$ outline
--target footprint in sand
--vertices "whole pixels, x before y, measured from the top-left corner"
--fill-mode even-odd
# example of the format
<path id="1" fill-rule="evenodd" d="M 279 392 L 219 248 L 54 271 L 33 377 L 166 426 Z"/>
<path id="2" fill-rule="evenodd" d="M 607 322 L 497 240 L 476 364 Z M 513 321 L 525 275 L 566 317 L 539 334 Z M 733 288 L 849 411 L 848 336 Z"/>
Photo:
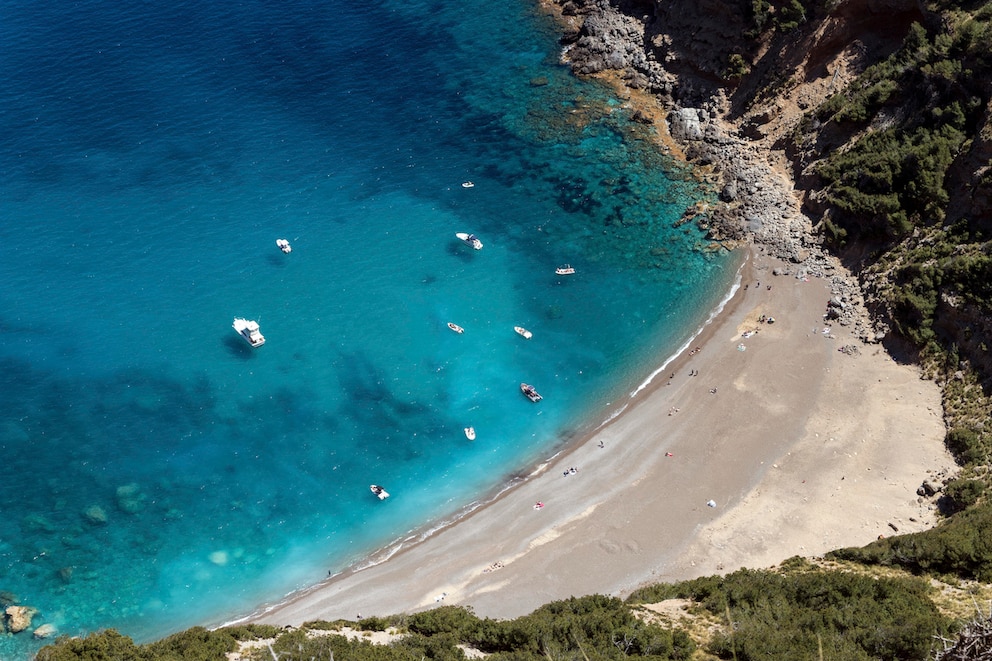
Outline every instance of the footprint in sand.
<path id="1" fill-rule="evenodd" d="M 620 545 L 615 542 L 611 540 L 603 540 L 599 542 L 599 547 L 609 554 L 615 554 L 620 553 L 621 549 Z"/>

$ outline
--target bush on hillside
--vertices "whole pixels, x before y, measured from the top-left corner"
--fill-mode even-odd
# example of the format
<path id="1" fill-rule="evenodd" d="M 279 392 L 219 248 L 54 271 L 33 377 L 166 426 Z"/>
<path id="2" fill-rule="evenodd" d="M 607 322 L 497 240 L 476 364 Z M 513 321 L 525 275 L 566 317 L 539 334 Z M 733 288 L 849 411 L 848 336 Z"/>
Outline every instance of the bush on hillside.
<path id="1" fill-rule="evenodd" d="M 672 585 L 654 586 L 635 592 L 628 600 L 636 603 L 651 602 L 669 598 L 691 599 L 729 625 L 713 638 L 708 650 L 721 658 L 736 658 L 740 661 L 774 658 L 793 659 L 821 658 L 865 659 L 888 658 L 926 658 L 933 633 L 946 630 L 949 623 L 929 600 L 927 583 L 917 579 L 878 579 L 854 573 L 805 569 L 805 563 L 797 563 L 785 574 L 770 571 L 740 570 L 724 577 L 707 577 Z"/>
<path id="2" fill-rule="evenodd" d="M 947 513 L 951 514 L 963 511 L 976 504 L 985 491 L 985 485 L 981 481 L 961 478 L 953 480 L 946 485 L 941 502 L 942 509 Z"/>
<path id="3" fill-rule="evenodd" d="M 130 661 L 151 661 L 154 657 L 144 649 L 136 645 L 130 637 L 124 636 L 112 628 L 91 634 L 82 638 L 71 638 L 67 636 L 60 636 L 55 643 L 44 647 L 36 654 L 35 661 L 117 661 L 123 659 Z"/>
<path id="4" fill-rule="evenodd" d="M 831 552 L 828 557 L 870 564 L 900 567 L 917 574 L 936 573 L 985 582 L 992 582 L 992 507 L 987 503 L 981 503 L 972 508 L 954 515 L 941 525 L 931 530 L 879 540 L 861 548 L 846 548 Z"/>

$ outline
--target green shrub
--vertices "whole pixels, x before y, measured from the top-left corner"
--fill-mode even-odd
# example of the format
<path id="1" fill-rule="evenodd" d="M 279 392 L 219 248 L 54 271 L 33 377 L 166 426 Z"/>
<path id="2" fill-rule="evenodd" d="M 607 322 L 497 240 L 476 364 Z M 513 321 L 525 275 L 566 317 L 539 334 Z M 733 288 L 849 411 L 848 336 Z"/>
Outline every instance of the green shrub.
<path id="1" fill-rule="evenodd" d="M 237 646 L 237 641 L 230 631 L 223 629 L 211 631 L 201 627 L 193 627 L 146 646 L 151 656 L 156 659 L 175 659 L 175 661 L 213 661 L 224 658 L 227 653 L 235 650 Z"/>
<path id="2" fill-rule="evenodd" d="M 738 53 L 732 53 L 728 59 L 728 65 L 723 74 L 724 79 L 730 81 L 736 81 L 749 73 L 750 69 L 742 55 Z"/>
<path id="3" fill-rule="evenodd" d="M 694 600 L 716 617 L 730 620 L 728 628 L 714 637 L 709 651 L 721 658 L 754 659 L 804 659 L 825 658 L 848 659 L 905 658 L 926 658 L 932 633 L 945 630 L 948 623 L 939 613 L 928 597 L 928 585 L 919 579 L 877 579 L 847 572 L 812 570 L 805 564 L 795 563 L 795 570 L 784 574 L 769 571 L 741 570 L 724 577 L 706 577 L 669 586 L 655 586 L 634 592 L 629 601 L 638 602 L 676 597 Z"/>
<path id="4" fill-rule="evenodd" d="M 118 661 L 122 660 L 133 661 L 144 661 L 153 658 L 147 651 L 135 645 L 130 637 L 124 636 L 115 630 L 110 629 L 90 634 L 83 638 L 71 638 L 67 636 L 60 636 L 55 642 L 40 649 L 35 657 L 37 661 Z"/>
<path id="5" fill-rule="evenodd" d="M 918 574 L 931 573 L 945 574 L 985 582 L 992 582 L 992 508 L 986 503 L 979 503 L 974 507 L 954 515 L 941 525 L 928 531 L 879 540 L 861 548 L 846 548 L 831 552 L 828 557 L 855 561 L 870 564 L 898 566 Z"/>
<path id="6" fill-rule="evenodd" d="M 467 632 L 472 630 L 478 625 L 478 618 L 468 609 L 456 606 L 444 606 L 434 609 L 410 615 L 407 624 L 409 630 L 415 633 L 426 635 Z"/>
<path id="7" fill-rule="evenodd" d="M 275 638 L 285 630 L 281 627 L 273 625 L 259 624 L 247 624 L 228 627 L 219 630 L 239 641 L 264 639 L 271 638 Z"/>
<path id="8" fill-rule="evenodd" d="M 980 435 L 972 429 L 956 427 L 949 430 L 945 437 L 945 444 L 950 452 L 961 461 L 966 464 L 972 463 L 982 455 L 982 449 L 980 443 Z"/>
<path id="9" fill-rule="evenodd" d="M 985 486 L 981 481 L 968 479 L 955 479 L 948 483 L 944 490 L 944 506 L 946 511 L 953 513 L 962 511 L 970 507 L 976 503 L 983 494 L 985 490 Z"/>
<path id="10" fill-rule="evenodd" d="M 451 633 L 439 633 L 429 636 L 414 634 L 405 636 L 393 644 L 393 648 L 400 654 L 399 658 L 420 661 L 427 659 L 435 661 L 462 661 L 466 658 L 463 650 L 457 646 L 459 639 Z"/>
<path id="11" fill-rule="evenodd" d="M 390 620 L 385 617 L 371 617 L 363 618 L 358 621 L 358 627 L 365 631 L 386 631 L 390 626 Z"/>
<path id="12" fill-rule="evenodd" d="M 493 661 L 507 661 L 527 658 L 537 660 L 552 657 L 603 659 L 619 659 L 636 656 L 676 660 L 689 659 L 695 651 L 695 644 L 685 631 L 644 623 L 633 615 L 629 606 L 620 600 L 600 595 L 592 595 L 553 602 L 541 607 L 529 615 L 507 622 L 486 619 L 481 621 L 467 642 L 479 649 L 494 654 Z"/>

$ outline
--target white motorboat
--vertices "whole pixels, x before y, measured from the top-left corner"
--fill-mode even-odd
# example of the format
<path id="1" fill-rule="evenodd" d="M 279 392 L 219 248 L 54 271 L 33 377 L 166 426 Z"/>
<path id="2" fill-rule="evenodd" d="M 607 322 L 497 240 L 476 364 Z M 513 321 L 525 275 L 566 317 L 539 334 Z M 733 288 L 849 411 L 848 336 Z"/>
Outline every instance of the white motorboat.
<path id="1" fill-rule="evenodd" d="M 522 393 L 531 401 L 536 403 L 542 400 L 543 398 L 536 390 L 533 386 L 525 383 L 521 383 L 520 388 Z"/>
<path id="2" fill-rule="evenodd" d="M 481 250 L 483 247 L 483 243 L 473 234 L 459 232 L 455 234 L 457 238 L 476 250 Z"/>
<path id="3" fill-rule="evenodd" d="M 520 326 L 514 326 L 514 331 L 526 339 L 531 339 L 533 335 L 532 332 Z"/>
<path id="4" fill-rule="evenodd" d="M 568 264 L 558 267 L 555 272 L 558 275 L 570 275 L 575 273 L 575 269 Z"/>
<path id="5" fill-rule="evenodd" d="M 467 427 L 463 430 L 468 440 L 473 441 L 476 439 L 476 432 L 474 427 Z"/>
<path id="6" fill-rule="evenodd" d="M 369 486 L 371 491 L 379 500 L 384 500 L 388 498 L 389 494 L 383 487 L 378 485 L 373 484 Z"/>
<path id="7" fill-rule="evenodd" d="M 249 320 L 242 318 L 235 318 L 233 324 L 234 330 L 253 347 L 259 347 L 265 343 L 265 338 L 261 333 L 258 323 L 253 320 Z"/>
<path id="8" fill-rule="evenodd" d="M 465 181 L 460 185 L 464 188 L 472 188 L 476 185 L 471 181 Z"/>
<path id="9" fill-rule="evenodd" d="M 464 329 L 458 325 L 448 321 L 447 325 L 449 329 L 461 335 L 464 331 Z"/>
<path id="10" fill-rule="evenodd" d="M 276 244 L 280 249 L 283 252 L 288 254 L 292 252 L 292 247 L 287 239 L 277 239 Z"/>

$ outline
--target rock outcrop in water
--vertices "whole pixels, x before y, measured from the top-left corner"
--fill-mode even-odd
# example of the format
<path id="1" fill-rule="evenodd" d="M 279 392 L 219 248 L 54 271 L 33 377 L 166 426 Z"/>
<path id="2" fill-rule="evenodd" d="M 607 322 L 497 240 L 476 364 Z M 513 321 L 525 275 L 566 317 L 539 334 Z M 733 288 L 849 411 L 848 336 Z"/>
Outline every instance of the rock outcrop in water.
<path id="1" fill-rule="evenodd" d="M 27 629 L 31 626 L 32 619 L 37 611 L 31 607 L 16 605 L 10 605 L 5 610 L 5 625 L 7 630 L 12 633 L 18 633 Z"/>

